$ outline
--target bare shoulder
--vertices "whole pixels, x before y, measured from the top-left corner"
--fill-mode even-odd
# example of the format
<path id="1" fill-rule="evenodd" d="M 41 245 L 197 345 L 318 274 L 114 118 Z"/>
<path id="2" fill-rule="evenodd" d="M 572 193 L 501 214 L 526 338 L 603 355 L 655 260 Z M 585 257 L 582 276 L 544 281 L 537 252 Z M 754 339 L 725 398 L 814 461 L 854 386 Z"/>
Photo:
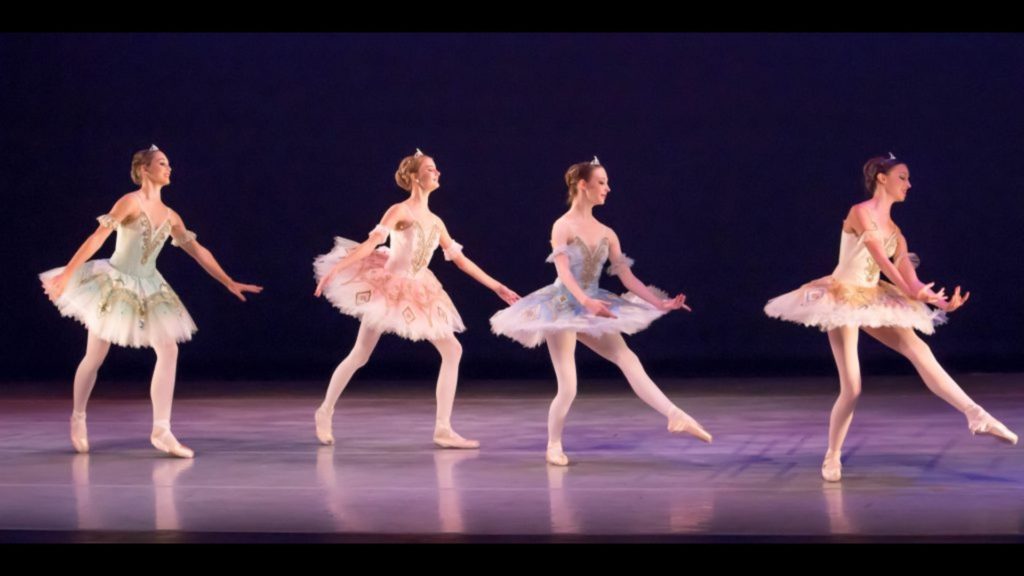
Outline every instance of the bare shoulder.
<path id="1" fill-rule="evenodd" d="M 408 214 L 408 207 L 404 203 L 400 202 L 391 205 L 385 212 L 385 217 L 390 215 L 403 216 Z"/>
<path id="2" fill-rule="evenodd" d="M 446 226 L 444 222 L 440 216 L 434 213 L 430 213 L 434 225 L 438 227 L 441 230 L 447 232 Z"/>
<path id="3" fill-rule="evenodd" d="M 567 216 L 563 215 L 554 221 L 552 225 L 552 233 L 566 233 L 571 230 L 572 226 Z"/>
<path id="4" fill-rule="evenodd" d="M 137 199 L 134 192 L 130 192 L 121 196 L 114 204 L 109 213 L 114 215 L 118 220 L 122 220 L 136 214 L 140 209 Z"/>
<path id="5" fill-rule="evenodd" d="M 856 233 L 859 234 L 866 230 L 870 229 L 869 223 L 872 221 L 865 201 L 854 205 L 850 209 L 844 221 L 844 230 L 851 229 Z"/>
<path id="6" fill-rule="evenodd" d="M 169 218 L 171 222 L 172 226 L 184 226 L 183 219 L 177 211 L 172 208 L 168 207 L 169 213 Z"/>
<path id="7" fill-rule="evenodd" d="M 862 218 L 868 215 L 868 201 L 864 201 L 853 205 L 850 209 L 848 216 L 858 218 Z"/>
<path id="8" fill-rule="evenodd" d="M 615 231 L 609 226 L 605 225 L 604 223 L 598 222 L 599 226 L 603 233 L 611 238 L 617 238 Z"/>
<path id="9" fill-rule="evenodd" d="M 393 228 L 399 223 L 410 219 L 411 215 L 407 206 L 403 203 L 397 203 L 390 206 L 386 211 L 380 220 L 386 225 Z"/>
<path id="10" fill-rule="evenodd" d="M 114 205 L 115 208 L 121 206 L 125 206 L 138 207 L 138 202 L 137 195 L 135 191 L 131 192 L 125 193 L 118 198 Z"/>

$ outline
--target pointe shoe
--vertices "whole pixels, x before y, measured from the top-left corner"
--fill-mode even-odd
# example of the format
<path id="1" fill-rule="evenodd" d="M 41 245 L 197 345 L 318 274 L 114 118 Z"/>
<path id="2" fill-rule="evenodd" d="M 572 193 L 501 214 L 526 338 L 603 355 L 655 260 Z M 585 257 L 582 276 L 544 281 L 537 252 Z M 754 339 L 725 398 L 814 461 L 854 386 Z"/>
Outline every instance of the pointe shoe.
<path id="1" fill-rule="evenodd" d="M 87 436 L 86 418 L 85 413 L 81 413 L 73 412 L 71 418 L 70 423 L 71 427 L 70 436 L 73 447 L 79 453 L 88 453 L 89 447 Z"/>
<path id="2" fill-rule="evenodd" d="M 550 464 L 558 466 L 569 466 L 569 459 L 563 451 L 561 443 L 557 443 L 555 444 L 549 444 L 546 451 L 545 459 Z"/>
<path id="3" fill-rule="evenodd" d="M 712 435 L 705 430 L 696 420 L 681 410 L 676 409 L 670 417 L 667 429 L 671 432 L 676 433 L 687 433 L 706 443 L 712 443 Z"/>
<path id="4" fill-rule="evenodd" d="M 986 412 L 984 409 L 977 405 L 973 405 L 965 411 L 968 422 L 969 429 L 972 435 L 983 434 L 987 434 L 993 436 L 1001 441 L 1014 445 L 1018 443 L 1018 435 L 1009 430 L 1006 426 Z"/>
<path id="5" fill-rule="evenodd" d="M 822 466 L 821 473 L 824 480 L 828 482 L 838 482 L 841 478 L 842 465 L 839 452 L 827 451 Z"/>
<path id="6" fill-rule="evenodd" d="M 434 444 L 443 448 L 468 449 L 475 449 L 480 447 L 479 441 L 465 439 L 451 429 L 451 428 L 439 427 L 435 429 L 433 437 Z"/>
<path id="7" fill-rule="evenodd" d="M 176 439 L 169 429 L 160 427 L 154 429 L 150 439 L 152 444 L 155 448 L 178 458 L 194 458 L 194 451 L 182 444 Z"/>
<path id="8" fill-rule="evenodd" d="M 316 435 L 321 444 L 326 445 L 334 445 L 334 438 L 332 432 L 332 420 L 333 412 L 329 413 L 325 412 L 322 408 L 318 408 L 315 412 L 315 421 Z"/>

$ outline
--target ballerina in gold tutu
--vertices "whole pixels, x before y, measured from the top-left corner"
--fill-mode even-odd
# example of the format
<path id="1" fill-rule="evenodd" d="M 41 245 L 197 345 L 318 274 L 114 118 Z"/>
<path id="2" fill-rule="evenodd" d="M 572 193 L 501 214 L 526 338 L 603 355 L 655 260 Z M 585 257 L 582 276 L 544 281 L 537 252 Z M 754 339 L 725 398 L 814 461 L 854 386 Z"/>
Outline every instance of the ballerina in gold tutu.
<path id="1" fill-rule="evenodd" d="M 965 415 L 971 434 L 988 434 L 1015 445 L 1017 436 L 973 401 L 938 363 L 928 346 L 913 330 L 932 335 L 934 326 L 946 322 L 946 314 L 956 310 L 969 299 L 969 292 L 961 294 L 959 285 L 948 298 L 943 290 L 933 291 L 934 283 L 924 283 L 918 279 L 915 269 L 919 261 L 907 248 L 907 241 L 891 218 L 891 206 L 905 200 L 911 187 L 908 166 L 891 154 L 887 157 L 876 157 L 867 161 L 863 168 L 865 191 L 871 198 L 852 207 L 842 227 L 839 262 L 832 274 L 806 284 L 796 290 L 771 299 L 764 308 L 768 316 L 819 328 L 827 333 L 840 376 L 840 393 L 831 413 L 828 446 L 822 468 L 822 476 L 827 482 L 841 479 L 841 448 L 850 426 L 861 385 L 857 343 L 860 329 L 909 359 L 931 391 Z M 880 273 L 888 277 L 891 283 L 880 279 Z"/>

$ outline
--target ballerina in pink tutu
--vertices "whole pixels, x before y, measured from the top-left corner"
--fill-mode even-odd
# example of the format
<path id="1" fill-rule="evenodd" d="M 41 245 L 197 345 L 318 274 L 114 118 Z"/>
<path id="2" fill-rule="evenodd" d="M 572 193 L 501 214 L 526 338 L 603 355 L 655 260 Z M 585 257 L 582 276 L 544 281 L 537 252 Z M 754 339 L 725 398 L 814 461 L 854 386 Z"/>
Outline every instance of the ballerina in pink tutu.
<path id="1" fill-rule="evenodd" d="M 390 207 L 362 244 L 338 236 L 331 252 L 315 258 L 316 296 L 323 295 L 342 312 L 360 319 L 360 328 L 353 349 L 334 371 L 322 404 L 315 412 L 316 436 L 322 444 L 333 444 L 332 421 L 334 405 L 355 372 L 366 363 L 383 333 L 392 333 L 411 341 L 428 340 L 438 351 L 442 359 L 436 387 L 437 409 L 433 440 L 436 445 L 447 448 L 478 448 L 479 441 L 465 439 L 452 429 L 451 418 L 462 348 L 453 333 L 465 331 L 462 320 L 448 295 L 427 266 L 439 244 L 446 258 L 509 304 L 516 302 L 520 296 L 487 274 L 463 254 L 461 245 L 453 240 L 441 219 L 429 210 L 428 199 L 439 186 L 440 173 L 433 158 L 416 149 L 416 153 L 403 159 L 395 175 L 398 186 L 410 193 L 409 199 Z M 390 247 L 377 247 L 390 237 Z"/>

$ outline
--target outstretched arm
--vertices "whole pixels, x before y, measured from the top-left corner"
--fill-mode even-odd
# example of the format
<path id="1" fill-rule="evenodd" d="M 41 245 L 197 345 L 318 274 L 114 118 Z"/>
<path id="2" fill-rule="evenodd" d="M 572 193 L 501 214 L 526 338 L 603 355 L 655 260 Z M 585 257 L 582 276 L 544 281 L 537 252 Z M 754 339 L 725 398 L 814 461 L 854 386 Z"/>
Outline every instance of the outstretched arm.
<path id="1" fill-rule="evenodd" d="M 211 276 L 223 285 L 241 301 L 246 301 L 244 293 L 259 293 L 264 289 L 260 286 L 235 282 L 223 269 L 210 251 L 199 243 L 195 234 L 187 229 L 177 212 L 172 211 L 172 226 L 171 231 L 172 245 L 179 247 L 188 254 Z"/>
<path id="2" fill-rule="evenodd" d="M 499 282 L 484 271 L 463 253 L 463 247 L 452 239 L 446 227 L 442 221 L 441 226 L 442 233 L 440 239 L 440 244 L 443 250 L 445 260 L 451 261 L 461 270 L 472 278 L 497 294 L 502 300 L 511 305 L 520 299 L 519 295 Z"/>
<path id="3" fill-rule="evenodd" d="M 633 261 L 623 253 L 618 236 L 609 228 L 610 245 L 608 274 L 617 275 L 625 288 L 653 306 L 662 310 L 669 310 L 684 309 L 688 311 L 693 311 L 685 302 L 686 296 L 681 293 L 670 299 L 666 299 L 655 293 L 633 274 L 632 267 Z"/>

